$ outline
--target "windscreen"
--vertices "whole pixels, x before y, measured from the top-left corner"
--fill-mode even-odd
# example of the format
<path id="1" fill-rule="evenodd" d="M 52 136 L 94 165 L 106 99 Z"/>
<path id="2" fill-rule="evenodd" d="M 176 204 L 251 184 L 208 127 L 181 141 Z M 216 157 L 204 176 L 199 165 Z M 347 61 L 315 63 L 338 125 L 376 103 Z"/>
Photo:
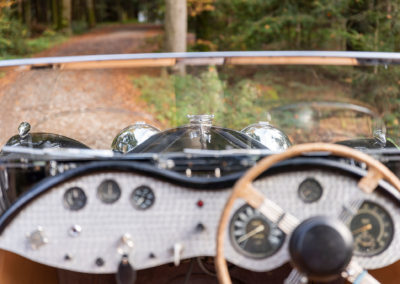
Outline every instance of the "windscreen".
<path id="1" fill-rule="evenodd" d="M 400 141 L 400 103 L 399 99 L 400 79 L 400 67 L 395 65 L 355 66 L 324 64 L 256 64 L 250 61 L 238 64 L 221 64 L 211 60 L 209 64 L 184 64 L 169 66 L 159 66 L 152 64 L 137 66 L 110 63 L 99 68 L 90 64 L 75 66 L 49 65 L 43 64 L 28 68 L 12 67 L 0 71 L 0 145 L 4 146 L 13 135 L 25 135 L 19 126 L 23 122 L 30 123 L 29 133 L 50 133 L 69 137 L 93 149 L 111 149 L 112 142 L 123 129 L 138 122 L 143 122 L 161 131 L 179 127 L 189 124 L 188 115 L 212 115 L 212 125 L 239 132 L 248 126 L 262 122 L 281 130 L 290 140 L 291 144 L 314 142 L 338 143 L 363 139 L 375 139 L 385 147 L 396 148 Z"/>

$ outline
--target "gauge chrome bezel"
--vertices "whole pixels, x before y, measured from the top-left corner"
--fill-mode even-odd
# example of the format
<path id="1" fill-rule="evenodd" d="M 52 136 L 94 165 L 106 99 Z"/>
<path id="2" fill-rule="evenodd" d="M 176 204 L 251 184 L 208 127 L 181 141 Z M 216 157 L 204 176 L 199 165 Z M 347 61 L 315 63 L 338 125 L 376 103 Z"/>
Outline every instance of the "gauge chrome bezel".
<path id="1" fill-rule="evenodd" d="M 323 194 L 324 190 L 322 186 L 318 180 L 313 177 L 308 177 L 305 179 L 299 184 L 297 192 L 300 200 L 306 204 L 310 204 L 316 202 L 321 199 L 321 198 Z M 317 191 L 318 196 L 311 199 L 304 195 L 304 189 L 305 191 L 304 185 L 305 187 L 306 183 L 313 183 L 313 186 L 316 186 L 318 191 L 318 193 Z M 315 193 L 314 188 L 312 190 L 314 194 Z"/>
<path id="2" fill-rule="evenodd" d="M 260 212 L 247 204 L 244 204 L 234 212 L 230 220 L 229 227 L 229 232 L 230 240 L 232 244 L 236 251 L 250 258 L 255 259 L 266 259 L 274 255 L 281 249 L 284 244 L 286 240 L 286 235 L 277 227 L 273 229 L 279 230 L 283 234 L 283 238 L 281 239 L 279 244 L 272 252 L 264 253 L 253 253 L 248 251 L 241 247 L 234 236 L 234 230 L 236 218 L 247 208 L 250 208 L 255 211 Z M 276 226 L 263 215 L 259 212 L 257 216 L 253 215 L 253 216 L 258 217 L 267 223 L 269 227 L 269 234 L 271 231 L 271 226 Z M 270 235 L 266 236 L 267 237 Z"/>
<path id="3" fill-rule="evenodd" d="M 370 256 L 365 256 L 354 254 L 354 259 L 361 265 L 366 269 L 375 269 L 387 266 L 399 260 L 398 252 L 400 249 L 400 218 L 396 218 L 393 216 L 393 212 L 398 212 L 399 210 L 398 206 L 391 200 L 382 194 L 374 193 L 376 194 L 365 195 L 365 198 L 362 199 L 361 204 L 366 201 L 375 203 L 384 209 L 389 215 L 393 222 L 394 230 L 393 237 L 390 244 L 381 252 L 377 254 Z"/>
<path id="4" fill-rule="evenodd" d="M 121 196 L 121 189 L 119 185 L 115 180 L 111 179 L 106 179 L 102 181 L 97 188 L 96 195 L 99 200 L 103 203 L 109 205 L 109 204 L 113 204 L 119 200 Z M 109 184 L 111 183 L 116 186 L 117 190 L 116 195 L 117 193 L 117 197 L 111 199 L 105 198 L 102 191 L 105 184 Z"/>
<path id="5" fill-rule="evenodd" d="M 149 209 L 153 206 L 156 201 L 156 196 L 154 190 L 149 186 L 145 185 L 141 185 L 139 186 L 134 188 L 132 192 L 129 197 L 129 200 L 131 204 L 135 209 L 144 211 Z M 150 194 L 153 196 L 151 203 L 147 205 L 144 203 L 147 206 L 143 207 L 142 207 L 135 202 L 134 199 L 135 196 L 138 191 L 144 189 L 144 188 L 148 189 L 149 192 L 145 195 Z"/>
<path id="6" fill-rule="evenodd" d="M 76 186 L 72 186 L 74 187 L 70 187 L 64 192 L 63 197 L 63 204 L 65 208 L 71 211 L 77 211 L 81 210 L 87 205 L 88 199 L 87 195 L 83 189 L 82 187 Z M 83 204 L 78 206 L 71 204 L 67 201 L 68 195 L 74 190 L 78 190 L 79 192 L 83 197 Z"/>
<path id="7" fill-rule="evenodd" d="M 351 231 L 351 224 L 356 216 L 360 214 L 360 211 L 362 207 L 365 203 L 375 206 L 375 208 L 379 208 L 389 219 L 392 231 L 392 232 L 388 240 L 383 246 L 378 249 L 371 252 L 367 252 L 357 251 L 356 248 L 356 240 L 353 234 L 354 244 L 354 250 L 353 252 L 355 256 L 366 257 L 373 257 L 385 252 L 390 246 L 393 241 L 395 233 L 395 224 L 391 215 L 384 207 L 375 202 L 368 199 L 364 199 L 361 203 L 359 208 L 355 214 L 349 219 L 346 225 L 348 226 Z M 380 214 L 376 214 L 369 212 L 368 211 L 369 214 L 374 216 L 378 221 L 380 225 L 384 227 L 385 225 L 380 223 Z M 363 212 L 365 211 L 364 209 Z"/>

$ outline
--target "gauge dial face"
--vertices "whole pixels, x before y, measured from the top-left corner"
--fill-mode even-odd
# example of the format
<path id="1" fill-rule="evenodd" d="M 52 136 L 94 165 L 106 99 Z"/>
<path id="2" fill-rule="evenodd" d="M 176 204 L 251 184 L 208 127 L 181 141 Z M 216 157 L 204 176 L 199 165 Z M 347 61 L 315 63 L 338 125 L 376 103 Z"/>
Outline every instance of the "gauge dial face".
<path id="1" fill-rule="evenodd" d="M 371 256 L 376 255 L 384 251 L 390 244 L 393 238 L 394 232 L 394 224 L 388 212 L 379 205 L 373 202 L 365 201 L 361 206 L 355 216 L 353 216 L 349 224 L 354 240 L 354 253 L 361 256 Z"/>
<path id="2" fill-rule="evenodd" d="M 121 190 L 117 183 L 113 180 L 104 180 L 99 186 L 97 190 L 97 195 L 100 200 L 104 203 L 107 204 L 111 204 L 115 202 L 120 198 L 121 194 Z"/>
<path id="3" fill-rule="evenodd" d="M 305 203 L 312 203 L 317 201 L 321 198 L 323 190 L 321 184 L 320 186 L 319 182 L 312 178 L 307 178 L 307 179 L 303 181 L 300 185 L 298 189 L 298 194 L 301 200 Z"/>
<path id="4" fill-rule="evenodd" d="M 253 258 L 266 258 L 276 253 L 284 243 L 285 235 L 277 226 L 270 221 L 257 210 L 248 205 L 244 205 L 236 211 L 231 220 L 230 227 L 230 237 L 234 247 L 240 253 Z"/>
<path id="5" fill-rule="evenodd" d="M 154 203 L 155 199 L 155 197 L 154 193 L 150 187 L 146 186 L 139 186 L 132 192 L 130 200 L 132 204 L 136 209 L 143 210 L 150 208 Z"/>
<path id="6" fill-rule="evenodd" d="M 81 188 L 77 187 L 72 187 L 67 190 L 64 194 L 64 199 L 63 197 L 64 205 L 65 207 L 70 210 L 75 211 L 82 209 L 86 204 L 87 198 L 85 193 Z"/>

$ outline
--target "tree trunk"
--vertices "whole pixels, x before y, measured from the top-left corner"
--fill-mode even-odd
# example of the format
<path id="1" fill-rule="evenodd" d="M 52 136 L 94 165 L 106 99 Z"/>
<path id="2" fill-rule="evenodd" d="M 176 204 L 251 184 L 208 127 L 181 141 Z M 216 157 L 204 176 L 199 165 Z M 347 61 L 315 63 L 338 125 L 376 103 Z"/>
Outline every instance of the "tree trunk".
<path id="1" fill-rule="evenodd" d="M 51 16 L 52 12 L 52 0 L 47 0 L 46 3 L 46 25 L 48 26 L 52 26 L 52 20 Z"/>
<path id="2" fill-rule="evenodd" d="M 59 11 L 59 9 L 58 0 L 52 0 L 52 6 L 51 4 L 52 10 L 52 18 L 53 28 L 57 30 L 61 29 L 60 28 Z"/>
<path id="3" fill-rule="evenodd" d="M 71 34 L 71 3 L 72 0 L 62 0 L 62 10 L 61 14 L 62 18 L 62 27 L 63 31 L 67 33 L 67 34 Z"/>
<path id="4" fill-rule="evenodd" d="M 31 23 L 32 19 L 31 8 L 31 0 L 25 0 L 23 1 L 24 11 L 24 20 L 25 24 L 27 27 L 28 31 L 28 35 L 30 35 L 31 31 Z"/>
<path id="5" fill-rule="evenodd" d="M 135 2 L 130 1 L 129 3 L 131 3 L 128 5 L 132 6 L 130 10 L 131 13 L 127 16 L 134 19 L 138 19 L 138 15 L 140 10 L 140 6 L 139 1 L 133 1 Z"/>
<path id="6" fill-rule="evenodd" d="M 169 52 L 186 52 L 187 22 L 187 11 L 186 0 L 166 0 L 165 24 L 166 46 L 166 50 Z"/>
<path id="7" fill-rule="evenodd" d="M 93 28 L 96 24 L 95 12 L 94 7 L 94 1 L 92 0 L 86 0 L 87 13 L 88 25 L 91 28 Z"/>
<path id="8" fill-rule="evenodd" d="M 121 5 L 121 1 L 119 0 L 115 0 L 115 7 L 117 14 L 118 20 L 119 22 L 123 22 L 124 18 L 123 13 L 123 9 Z"/>
<path id="9" fill-rule="evenodd" d="M 17 5 L 18 9 L 18 18 L 21 23 L 23 22 L 23 5 L 22 0 L 18 0 L 17 2 L 18 6 Z"/>

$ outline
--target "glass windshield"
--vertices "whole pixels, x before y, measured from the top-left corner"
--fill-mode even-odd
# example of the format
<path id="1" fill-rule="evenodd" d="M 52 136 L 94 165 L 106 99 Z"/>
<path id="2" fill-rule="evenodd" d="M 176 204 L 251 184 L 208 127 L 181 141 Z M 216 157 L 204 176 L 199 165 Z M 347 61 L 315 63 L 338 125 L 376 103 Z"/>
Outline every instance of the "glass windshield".
<path id="1" fill-rule="evenodd" d="M 271 136 L 269 127 L 277 130 L 293 144 L 316 142 L 340 143 L 360 148 L 396 148 L 399 143 L 400 102 L 398 96 L 400 85 L 400 67 L 396 65 L 352 66 L 307 62 L 286 65 L 281 62 L 266 63 L 244 56 L 235 58 L 194 58 L 178 64 L 167 58 L 145 60 L 105 61 L 99 66 L 89 62 L 55 64 L 38 64 L 2 69 L 0 75 L 0 144 L 28 146 L 15 141 L 36 133 L 61 135 L 75 140 L 92 149 L 110 149 L 124 129 L 140 129 L 135 134 L 139 140 L 132 142 L 133 137 L 124 137 L 124 153 L 153 138 L 151 147 L 142 147 L 141 152 L 151 152 L 157 144 L 174 143 L 181 138 L 182 146 L 171 147 L 169 151 L 180 152 L 184 147 L 197 148 L 196 144 L 183 143 L 184 139 L 192 140 L 199 136 L 198 148 L 219 150 L 235 148 L 241 148 L 242 142 L 252 148 L 262 148 L 275 149 L 273 143 L 251 135 L 262 129 L 267 129 L 264 135 Z M 185 132 L 185 138 L 178 133 L 185 126 L 202 125 L 200 132 Z M 52 147 L 53 142 L 44 137 L 30 136 Z M 187 115 L 210 115 L 194 118 Z M 245 137 L 255 140 L 250 143 Z M 21 122 L 30 123 L 24 127 Z M 213 147 L 203 147 L 204 143 Z"/>

